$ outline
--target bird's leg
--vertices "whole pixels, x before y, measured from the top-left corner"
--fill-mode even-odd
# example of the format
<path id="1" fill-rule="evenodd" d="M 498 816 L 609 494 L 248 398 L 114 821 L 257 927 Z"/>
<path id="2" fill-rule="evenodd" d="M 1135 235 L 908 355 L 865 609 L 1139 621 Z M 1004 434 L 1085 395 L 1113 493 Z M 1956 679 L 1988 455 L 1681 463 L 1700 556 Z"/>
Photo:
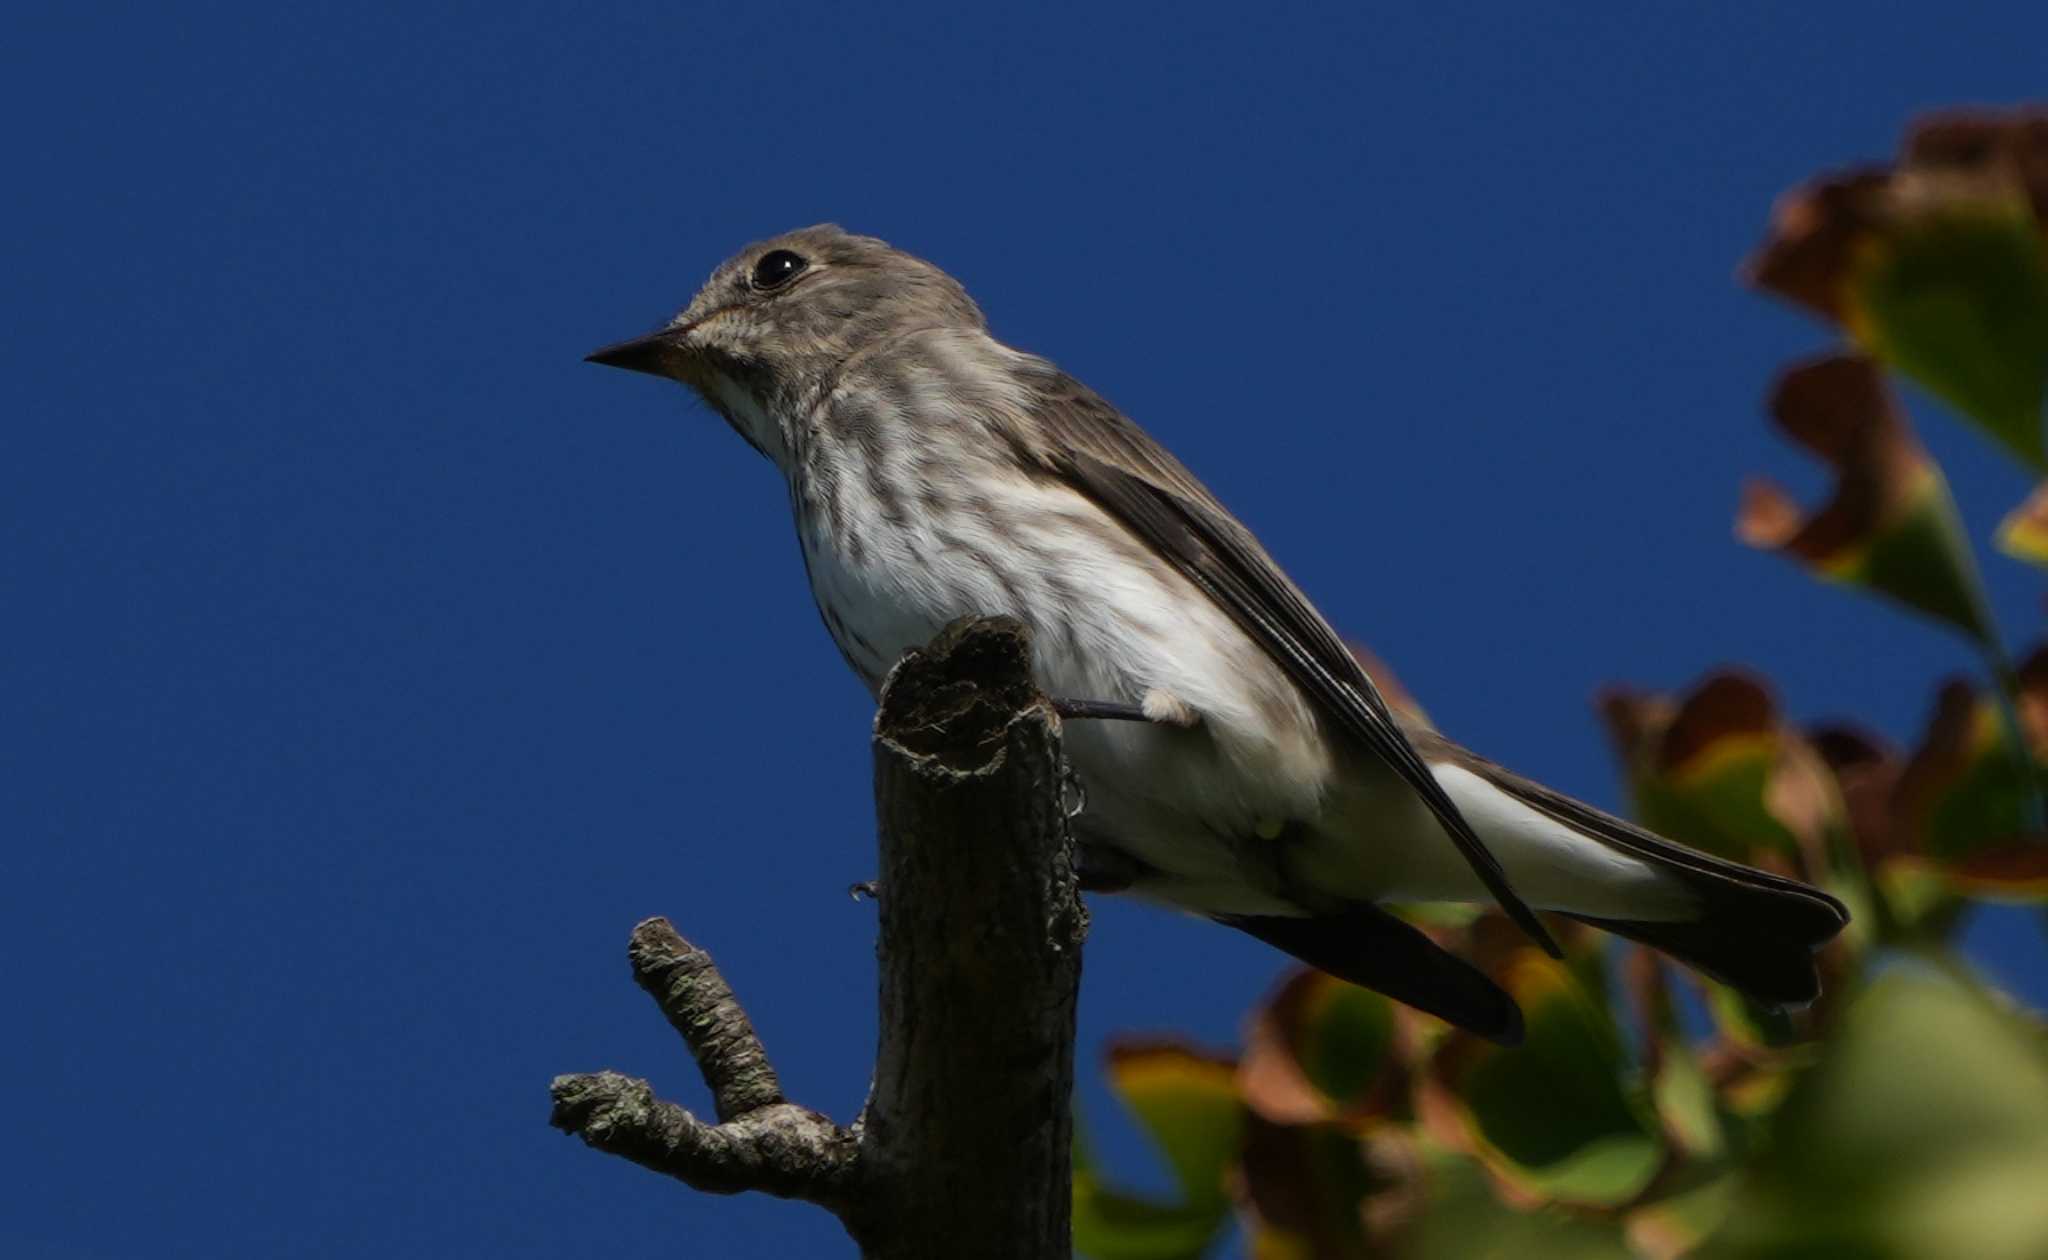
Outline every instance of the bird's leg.
<path id="1" fill-rule="evenodd" d="M 1061 756 L 1061 802 L 1066 819 L 1070 822 L 1085 813 L 1087 802 L 1086 787 L 1070 759 Z"/>
<path id="2" fill-rule="evenodd" d="M 1200 716 L 1193 708 L 1177 696 L 1160 688 L 1152 688 L 1146 692 L 1140 704 L 1134 705 L 1117 702 L 1055 698 L 1051 702 L 1056 712 L 1064 719 L 1090 719 L 1146 722 L 1189 729 L 1199 724 Z"/>
<path id="3" fill-rule="evenodd" d="M 1200 715 L 1176 695 L 1158 687 L 1147 690 L 1139 705 L 1105 701 L 1051 698 L 1052 709 L 1064 720 L 1078 719 L 1132 721 L 1188 729 L 1200 724 Z M 1081 845 L 1076 850 L 1075 867 L 1081 887 L 1090 892 L 1119 892 L 1129 888 L 1144 868 L 1134 858 L 1097 846 Z M 1079 817 L 1086 811 L 1086 789 L 1070 762 L 1062 766 L 1062 800 L 1069 821 Z M 879 881 L 870 880 L 852 884 L 847 891 L 854 901 L 880 899 Z"/>
<path id="4" fill-rule="evenodd" d="M 1056 713 L 1064 720 L 1083 719 L 1148 722 L 1152 720 L 1140 706 L 1115 702 L 1055 698 L 1050 701 Z"/>

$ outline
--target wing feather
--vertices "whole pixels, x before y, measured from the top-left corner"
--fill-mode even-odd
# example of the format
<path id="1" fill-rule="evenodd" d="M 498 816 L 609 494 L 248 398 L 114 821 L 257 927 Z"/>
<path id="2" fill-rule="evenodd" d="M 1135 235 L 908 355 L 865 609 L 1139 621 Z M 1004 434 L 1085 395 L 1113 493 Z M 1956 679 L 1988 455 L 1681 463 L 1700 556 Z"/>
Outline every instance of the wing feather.
<path id="1" fill-rule="evenodd" d="M 1313 704 L 1380 757 L 1419 796 L 1499 904 L 1527 934 L 1555 957 L 1562 953 L 1536 914 L 1510 886 L 1503 868 L 1466 821 L 1401 730 L 1377 688 L 1335 632 L 1253 538 L 1177 460 L 1120 413 L 1071 378 L 1060 377 L 1061 388 L 1040 395 L 1046 447 L 1031 452 L 1046 469 L 1080 489 L 1186 577 L 1268 651 Z"/>

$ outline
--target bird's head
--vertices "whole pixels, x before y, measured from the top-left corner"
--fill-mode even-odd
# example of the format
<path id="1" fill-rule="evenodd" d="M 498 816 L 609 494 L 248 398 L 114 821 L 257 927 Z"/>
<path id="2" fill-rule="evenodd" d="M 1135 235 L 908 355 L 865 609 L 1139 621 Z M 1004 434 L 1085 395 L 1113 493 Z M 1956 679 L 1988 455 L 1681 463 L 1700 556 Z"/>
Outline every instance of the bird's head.
<path id="1" fill-rule="evenodd" d="M 849 233 L 833 224 L 797 230 L 751 245 L 719 266 L 688 306 L 657 332 L 596 350 L 587 361 L 668 377 L 688 385 L 758 448 L 778 460 L 789 445 L 785 425 L 817 403 L 847 361 L 870 347 L 925 329 L 985 328 L 984 316 L 957 281 L 933 265 L 872 238 Z"/>

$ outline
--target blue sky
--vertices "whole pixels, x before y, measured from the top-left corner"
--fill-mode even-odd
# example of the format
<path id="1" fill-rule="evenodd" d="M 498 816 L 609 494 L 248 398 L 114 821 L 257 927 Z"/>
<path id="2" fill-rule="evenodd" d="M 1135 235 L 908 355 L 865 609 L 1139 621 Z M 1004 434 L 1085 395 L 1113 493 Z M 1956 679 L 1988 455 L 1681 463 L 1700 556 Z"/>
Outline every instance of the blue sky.
<path id="1" fill-rule="evenodd" d="M 866 700 L 816 621 L 772 471 L 679 389 L 581 364 L 585 350 L 653 326 L 744 241 L 826 218 L 889 238 L 957 273 L 1008 340 L 1061 361 L 1172 445 L 1263 537 L 1337 623 L 1391 659 L 1447 731 L 1488 754 L 1604 804 L 1619 791 L 1588 697 L 1607 681 L 1676 689 L 1723 661 L 1760 668 L 1801 720 L 1854 715 L 1903 740 L 1924 722 L 1937 677 L 1973 666 L 1961 642 L 1731 541 L 1738 478 L 1765 470 L 1813 495 L 1822 478 L 1766 429 L 1758 404 L 1776 367 L 1828 335 L 1733 282 L 1777 192 L 1820 168 L 1884 155 L 1916 109 L 2040 94 L 2048 11 L 2022 2 L 1887 13 L 1847 3 L 1565 13 L 1523 6 L 1077 10 L 660 5 L 599 11 L 503 4 L 307 12 L 285 5 L 14 10 L 0 43 L 8 180 L 0 572 L 9 648 L 0 659 L 0 808 L 9 859 L 0 912 L 11 970 L 12 1181 L 0 1241 L 8 1255 L 577 1255 L 634 1244 L 702 1254 L 848 1254 L 823 1213 L 758 1197 L 702 1198 L 582 1149 L 544 1126 L 550 1075 L 611 1065 L 703 1104 L 688 1058 L 627 978 L 621 949 L 634 920 L 659 911 L 717 954 L 797 1098 L 846 1118 L 863 1097 L 872 1051 L 873 911 L 843 893 L 873 871 Z M 1095 1081 L 1095 1049 L 1113 1031 L 1178 1029 L 1223 1045 L 1282 964 L 1250 939 L 1124 902 L 1098 902 L 1083 999 L 1085 1105 L 1119 1165 L 1139 1168 L 1136 1146 Z M 1921 410 L 1979 538 L 2027 486 L 1983 441 Z M 2008 913 L 1977 932 L 1987 966 L 2048 1001 L 2038 922 Z M 1987 555 L 1996 606 L 2018 644 L 2040 632 L 2037 576 Z"/>

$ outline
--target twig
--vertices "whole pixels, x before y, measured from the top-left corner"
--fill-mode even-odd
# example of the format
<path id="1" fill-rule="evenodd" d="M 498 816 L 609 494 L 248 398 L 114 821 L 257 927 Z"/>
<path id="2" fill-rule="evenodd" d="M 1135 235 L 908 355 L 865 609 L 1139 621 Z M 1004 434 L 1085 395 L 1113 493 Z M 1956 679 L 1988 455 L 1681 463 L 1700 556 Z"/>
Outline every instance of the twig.
<path id="1" fill-rule="evenodd" d="M 647 1082 L 610 1072 L 556 1078 L 552 1124 L 596 1147 L 715 1194 L 752 1189 L 822 1205 L 836 1214 L 872 1260 L 934 1260 L 969 1255 L 997 1260 L 1064 1260 L 1071 1255 L 1071 1105 L 1075 1008 L 1086 917 L 1078 898 L 1057 715 L 1031 682 L 1029 635 L 1014 621 L 958 622 L 891 672 L 875 725 L 876 799 L 880 838 L 880 1038 L 873 1091 L 859 1121 L 846 1129 L 786 1099 L 752 1025 L 709 958 L 657 917 L 636 927 L 629 950 L 634 975 L 688 1045 L 714 1098 L 719 1123 L 708 1124 L 656 1096 Z"/>
<path id="2" fill-rule="evenodd" d="M 724 1194 L 753 1189 L 842 1211 L 856 1166 L 859 1137 L 817 1113 L 785 1101 L 765 1051 L 744 1012 L 707 953 L 682 938 L 665 918 L 650 918 L 635 928 L 628 951 L 636 981 L 650 994 L 689 1047 L 712 1094 L 720 1123 L 709 1126 L 680 1106 L 658 1099 L 648 1082 L 613 1072 L 560 1076 L 553 1083 L 551 1124 L 599 1148 L 707 1192 Z"/>

